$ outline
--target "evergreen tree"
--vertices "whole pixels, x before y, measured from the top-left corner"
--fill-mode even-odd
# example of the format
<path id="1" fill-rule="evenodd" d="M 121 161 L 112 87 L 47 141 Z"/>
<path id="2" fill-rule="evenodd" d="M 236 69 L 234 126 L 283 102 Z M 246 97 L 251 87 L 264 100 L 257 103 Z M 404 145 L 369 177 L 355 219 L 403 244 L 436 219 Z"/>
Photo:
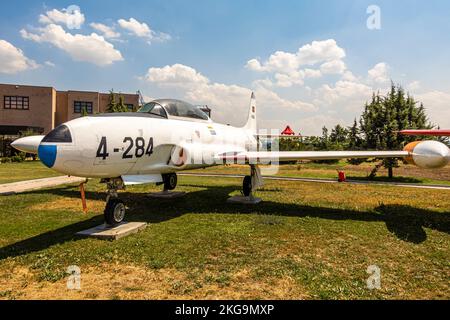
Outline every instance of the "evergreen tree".
<path id="1" fill-rule="evenodd" d="M 339 146 L 343 147 L 347 144 L 348 138 L 348 130 L 339 124 L 337 124 L 332 130 L 329 138 L 331 143 L 334 144 L 341 145 Z"/>
<path id="2" fill-rule="evenodd" d="M 106 112 L 111 113 L 117 112 L 117 107 L 116 109 L 117 104 L 116 100 L 116 96 L 112 88 L 110 91 L 109 97 L 109 101 L 108 104 L 106 108 Z"/>
<path id="3" fill-rule="evenodd" d="M 422 103 L 419 108 L 413 97 L 405 93 L 402 87 L 392 83 L 391 88 L 385 98 L 378 93 L 373 95 L 371 103 L 366 103 L 365 108 L 360 120 L 360 130 L 363 140 L 362 145 L 365 149 L 382 150 L 394 150 L 402 149 L 406 143 L 411 142 L 414 138 L 398 134 L 398 131 L 405 129 L 426 129 L 431 127 L 425 113 Z M 382 159 L 382 166 L 388 169 L 389 178 L 393 178 L 393 169 L 398 167 L 398 159 Z M 376 166 L 371 175 L 375 176 L 379 166 Z"/>
<path id="4" fill-rule="evenodd" d="M 81 117 L 83 117 L 88 116 L 88 111 L 87 113 L 86 107 L 83 107 L 81 111 Z"/>
<path id="5" fill-rule="evenodd" d="M 348 145 L 347 149 L 356 151 L 361 149 L 362 144 L 362 140 L 359 136 L 359 132 L 358 123 L 355 117 L 353 126 L 348 128 Z M 366 159 L 359 159 L 355 158 L 357 159 L 348 159 L 348 163 L 354 165 L 358 165 L 366 161 Z"/>
<path id="6" fill-rule="evenodd" d="M 115 112 L 129 112 L 128 108 L 125 104 L 124 102 L 124 98 L 121 94 L 119 97 L 119 101 L 116 106 L 116 110 L 118 110 Z"/>

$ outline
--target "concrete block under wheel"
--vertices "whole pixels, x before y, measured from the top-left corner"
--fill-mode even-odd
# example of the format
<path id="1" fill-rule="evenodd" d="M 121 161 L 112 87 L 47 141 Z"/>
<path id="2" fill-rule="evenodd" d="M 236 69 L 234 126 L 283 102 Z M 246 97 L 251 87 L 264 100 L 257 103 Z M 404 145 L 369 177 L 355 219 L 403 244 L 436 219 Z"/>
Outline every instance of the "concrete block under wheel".
<path id="1" fill-rule="evenodd" d="M 179 198 L 185 195 L 187 193 L 185 192 L 177 192 L 165 191 L 161 191 L 163 192 L 149 193 L 148 195 L 149 197 L 163 199 L 170 199 Z"/>
<path id="2" fill-rule="evenodd" d="M 106 240 L 117 240 L 126 236 L 132 234 L 136 233 L 146 228 L 147 223 L 141 222 L 123 222 L 118 225 L 113 227 L 108 226 L 105 224 L 92 228 L 82 231 L 76 233 L 76 235 L 86 237 L 91 237 Z"/>
<path id="3" fill-rule="evenodd" d="M 227 203 L 242 204 L 249 204 L 253 205 L 262 202 L 262 199 L 260 198 L 249 196 L 251 197 L 239 196 L 234 196 L 227 199 Z"/>

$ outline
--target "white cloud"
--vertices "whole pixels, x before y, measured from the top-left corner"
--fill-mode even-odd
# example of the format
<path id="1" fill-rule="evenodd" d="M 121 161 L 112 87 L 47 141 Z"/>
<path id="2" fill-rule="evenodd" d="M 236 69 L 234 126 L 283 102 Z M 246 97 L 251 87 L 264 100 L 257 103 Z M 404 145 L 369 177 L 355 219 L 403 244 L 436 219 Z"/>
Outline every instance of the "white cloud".
<path id="1" fill-rule="evenodd" d="M 416 91 L 420 89 L 421 88 L 421 84 L 420 81 L 414 81 L 412 82 L 407 85 L 407 89 L 411 91 Z"/>
<path id="2" fill-rule="evenodd" d="M 450 93 L 446 93 L 441 91 L 434 90 L 413 96 L 417 100 L 423 103 L 427 113 L 434 124 L 439 125 L 443 129 L 450 129 Z"/>
<path id="3" fill-rule="evenodd" d="M 247 111 L 251 90 L 237 85 L 230 85 L 212 82 L 206 77 L 191 67 L 179 64 L 158 68 L 149 68 L 145 78 L 147 82 L 154 84 L 160 87 L 168 87 L 172 89 L 178 89 L 182 91 L 183 98 L 195 103 L 203 104 L 207 104 L 214 107 L 214 119 L 219 122 L 230 123 L 238 125 L 245 121 L 242 116 Z M 294 101 L 287 100 L 282 98 L 277 94 L 259 84 L 255 89 L 260 109 L 271 108 L 276 108 L 279 110 L 288 109 L 300 111 L 311 111 L 316 109 L 313 105 L 298 100 Z"/>
<path id="4" fill-rule="evenodd" d="M 389 67 L 385 62 L 381 62 L 381 63 L 376 64 L 373 68 L 368 71 L 368 80 L 379 84 L 382 84 L 390 81 L 389 74 Z"/>
<path id="5" fill-rule="evenodd" d="M 102 33 L 103 36 L 108 39 L 116 39 L 120 37 L 120 33 L 116 32 L 113 27 L 108 26 L 101 23 L 91 23 L 90 26 L 97 31 L 101 33 Z"/>
<path id="6" fill-rule="evenodd" d="M 26 57 L 21 49 L 17 48 L 10 43 L 4 40 L 0 40 L 0 73 L 10 74 L 14 74 L 23 71 L 37 68 L 39 65 L 34 61 Z"/>
<path id="7" fill-rule="evenodd" d="M 314 41 L 310 44 L 305 45 L 299 49 L 297 54 L 299 61 L 301 65 L 312 65 L 323 62 L 327 61 L 340 60 L 345 58 L 346 54 L 344 49 L 338 46 L 334 39 L 329 39 L 324 41 Z"/>
<path id="8" fill-rule="evenodd" d="M 246 63 L 246 68 L 253 71 L 260 72 L 273 73 L 276 80 L 275 85 L 281 87 L 290 87 L 294 85 L 303 85 L 306 78 L 318 78 L 328 74 L 343 74 L 346 70 L 346 65 L 342 60 L 346 55 L 345 50 L 338 46 L 335 40 L 331 39 L 323 41 L 314 41 L 299 48 L 297 52 L 292 53 L 281 51 L 277 51 L 271 55 L 263 64 L 259 59 L 255 58 L 250 60 Z M 308 68 L 302 69 L 303 66 L 313 66 L 320 65 L 319 69 Z"/>
<path id="9" fill-rule="evenodd" d="M 46 63 L 44 64 L 50 67 L 55 67 L 55 64 L 53 62 L 49 61 L 47 61 L 43 62 Z"/>
<path id="10" fill-rule="evenodd" d="M 333 60 L 323 64 L 320 66 L 320 70 L 322 73 L 323 74 L 342 74 L 345 72 L 346 68 L 346 67 L 345 63 L 341 60 Z"/>
<path id="11" fill-rule="evenodd" d="M 67 8 L 61 10 L 54 9 L 46 12 L 46 14 L 41 14 L 39 18 L 39 22 L 43 24 L 61 24 L 65 25 L 68 29 L 80 29 L 83 24 L 85 20 L 84 14 L 82 14 L 80 8 L 77 6 L 72 5 Z"/>
<path id="12" fill-rule="evenodd" d="M 293 101 L 282 98 L 276 93 L 266 88 L 256 88 L 255 92 L 258 98 L 259 104 L 267 108 L 274 108 L 280 111 L 288 109 L 299 111 L 311 112 L 319 110 L 312 104 L 304 102 L 299 100 L 295 100 Z"/>
<path id="13" fill-rule="evenodd" d="M 151 35 L 151 31 L 147 24 L 145 23 L 141 23 L 135 19 L 130 17 L 129 21 L 128 21 L 124 19 L 119 19 L 118 22 L 121 27 L 131 32 L 135 35 L 139 37 L 150 37 Z"/>
<path id="14" fill-rule="evenodd" d="M 252 59 L 248 61 L 245 67 L 253 71 L 258 71 L 256 72 L 265 71 L 258 59 Z"/>
<path id="15" fill-rule="evenodd" d="M 277 81 L 275 84 L 276 86 L 285 88 L 290 87 L 294 85 L 303 85 L 304 83 L 305 73 L 301 70 L 299 71 L 294 71 L 289 74 L 287 74 L 279 73 L 275 74 L 275 78 Z"/>
<path id="16" fill-rule="evenodd" d="M 344 49 L 340 48 L 334 39 L 330 39 L 323 41 L 314 41 L 301 47 L 296 53 L 292 53 L 281 51 L 277 51 L 273 54 L 269 56 L 268 60 L 262 63 L 256 58 L 249 60 L 246 65 L 247 68 L 254 71 L 265 72 L 290 73 L 294 71 L 298 71 L 299 67 L 305 65 L 313 65 L 321 63 L 333 62 L 335 68 L 339 61 L 346 56 Z"/>
<path id="17" fill-rule="evenodd" d="M 372 95 L 373 91 L 372 87 L 359 82 L 340 80 L 333 86 L 327 84 L 318 89 L 316 93 L 317 96 L 316 103 L 337 108 L 341 107 L 348 111 L 362 110 L 364 103 L 369 100 Z"/>
<path id="18" fill-rule="evenodd" d="M 103 37 L 95 33 L 90 35 L 74 34 L 67 33 L 60 25 L 50 24 L 42 28 L 37 29 L 37 33 L 31 33 L 23 29 L 20 32 L 23 38 L 31 40 L 40 43 L 49 43 L 67 53 L 76 61 L 83 61 L 95 64 L 101 66 L 109 65 L 117 61 L 123 60 L 121 53 L 110 43 L 106 41 Z"/>
<path id="19" fill-rule="evenodd" d="M 171 36 L 168 34 L 160 32 L 156 32 L 150 29 L 150 27 L 144 22 L 140 22 L 133 18 L 128 19 L 130 20 L 121 19 L 117 20 L 120 27 L 128 31 L 135 36 L 147 39 L 149 41 L 161 41 L 161 42 L 170 40 Z"/>
<path id="20" fill-rule="evenodd" d="M 305 78 L 318 78 L 322 77 L 322 72 L 319 70 L 311 69 L 307 68 L 304 70 Z"/>
<path id="21" fill-rule="evenodd" d="M 346 120 L 342 118 L 324 114 L 319 114 L 313 116 L 307 117 L 297 120 L 299 131 L 302 135 L 311 135 L 318 136 L 322 135 L 322 128 L 325 126 L 331 131 L 332 128 L 338 124 L 345 126 L 350 124 Z"/>
<path id="22" fill-rule="evenodd" d="M 168 65 L 162 68 L 149 68 L 147 73 L 145 77 L 149 82 L 156 83 L 163 86 L 188 87 L 196 86 L 201 85 L 205 85 L 209 83 L 209 79 L 204 76 L 191 67 L 180 64 L 175 64 L 171 66 Z"/>

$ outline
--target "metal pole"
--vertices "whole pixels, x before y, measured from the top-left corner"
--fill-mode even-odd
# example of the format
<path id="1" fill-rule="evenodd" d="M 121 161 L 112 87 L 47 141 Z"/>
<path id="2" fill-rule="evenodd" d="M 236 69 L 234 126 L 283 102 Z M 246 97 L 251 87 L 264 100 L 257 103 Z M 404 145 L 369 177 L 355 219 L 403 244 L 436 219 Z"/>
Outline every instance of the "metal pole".
<path id="1" fill-rule="evenodd" d="M 80 185 L 80 189 L 81 199 L 82 203 L 83 213 L 87 214 L 87 207 L 85 193 L 85 187 L 84 189 L 85 183 L 81 183 Z"/>

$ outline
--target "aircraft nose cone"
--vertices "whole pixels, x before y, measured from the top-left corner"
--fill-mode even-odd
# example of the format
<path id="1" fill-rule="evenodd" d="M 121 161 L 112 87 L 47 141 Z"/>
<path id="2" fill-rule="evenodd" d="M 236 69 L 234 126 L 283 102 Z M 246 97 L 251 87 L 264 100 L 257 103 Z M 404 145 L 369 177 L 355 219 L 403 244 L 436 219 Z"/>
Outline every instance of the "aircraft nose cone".
<path id="1" fill-rule="evenodd" d="M 19 138 L 11 143 L 11 146 L 16 149 L 23 152 L 36 154 L 38 151 L 38 147 L 40 143 L 44 136 L 31 136 L 27 137 Z"/>
<path id="2" fill-rule="evenodd" d="M 57 150 L 57 146 L 55 145 L 46 145 L 40 144 L 38 150 L 38 154 L 40 159 L 47 167 L 51 168 L 53 167 L 56 160 Z"/>

